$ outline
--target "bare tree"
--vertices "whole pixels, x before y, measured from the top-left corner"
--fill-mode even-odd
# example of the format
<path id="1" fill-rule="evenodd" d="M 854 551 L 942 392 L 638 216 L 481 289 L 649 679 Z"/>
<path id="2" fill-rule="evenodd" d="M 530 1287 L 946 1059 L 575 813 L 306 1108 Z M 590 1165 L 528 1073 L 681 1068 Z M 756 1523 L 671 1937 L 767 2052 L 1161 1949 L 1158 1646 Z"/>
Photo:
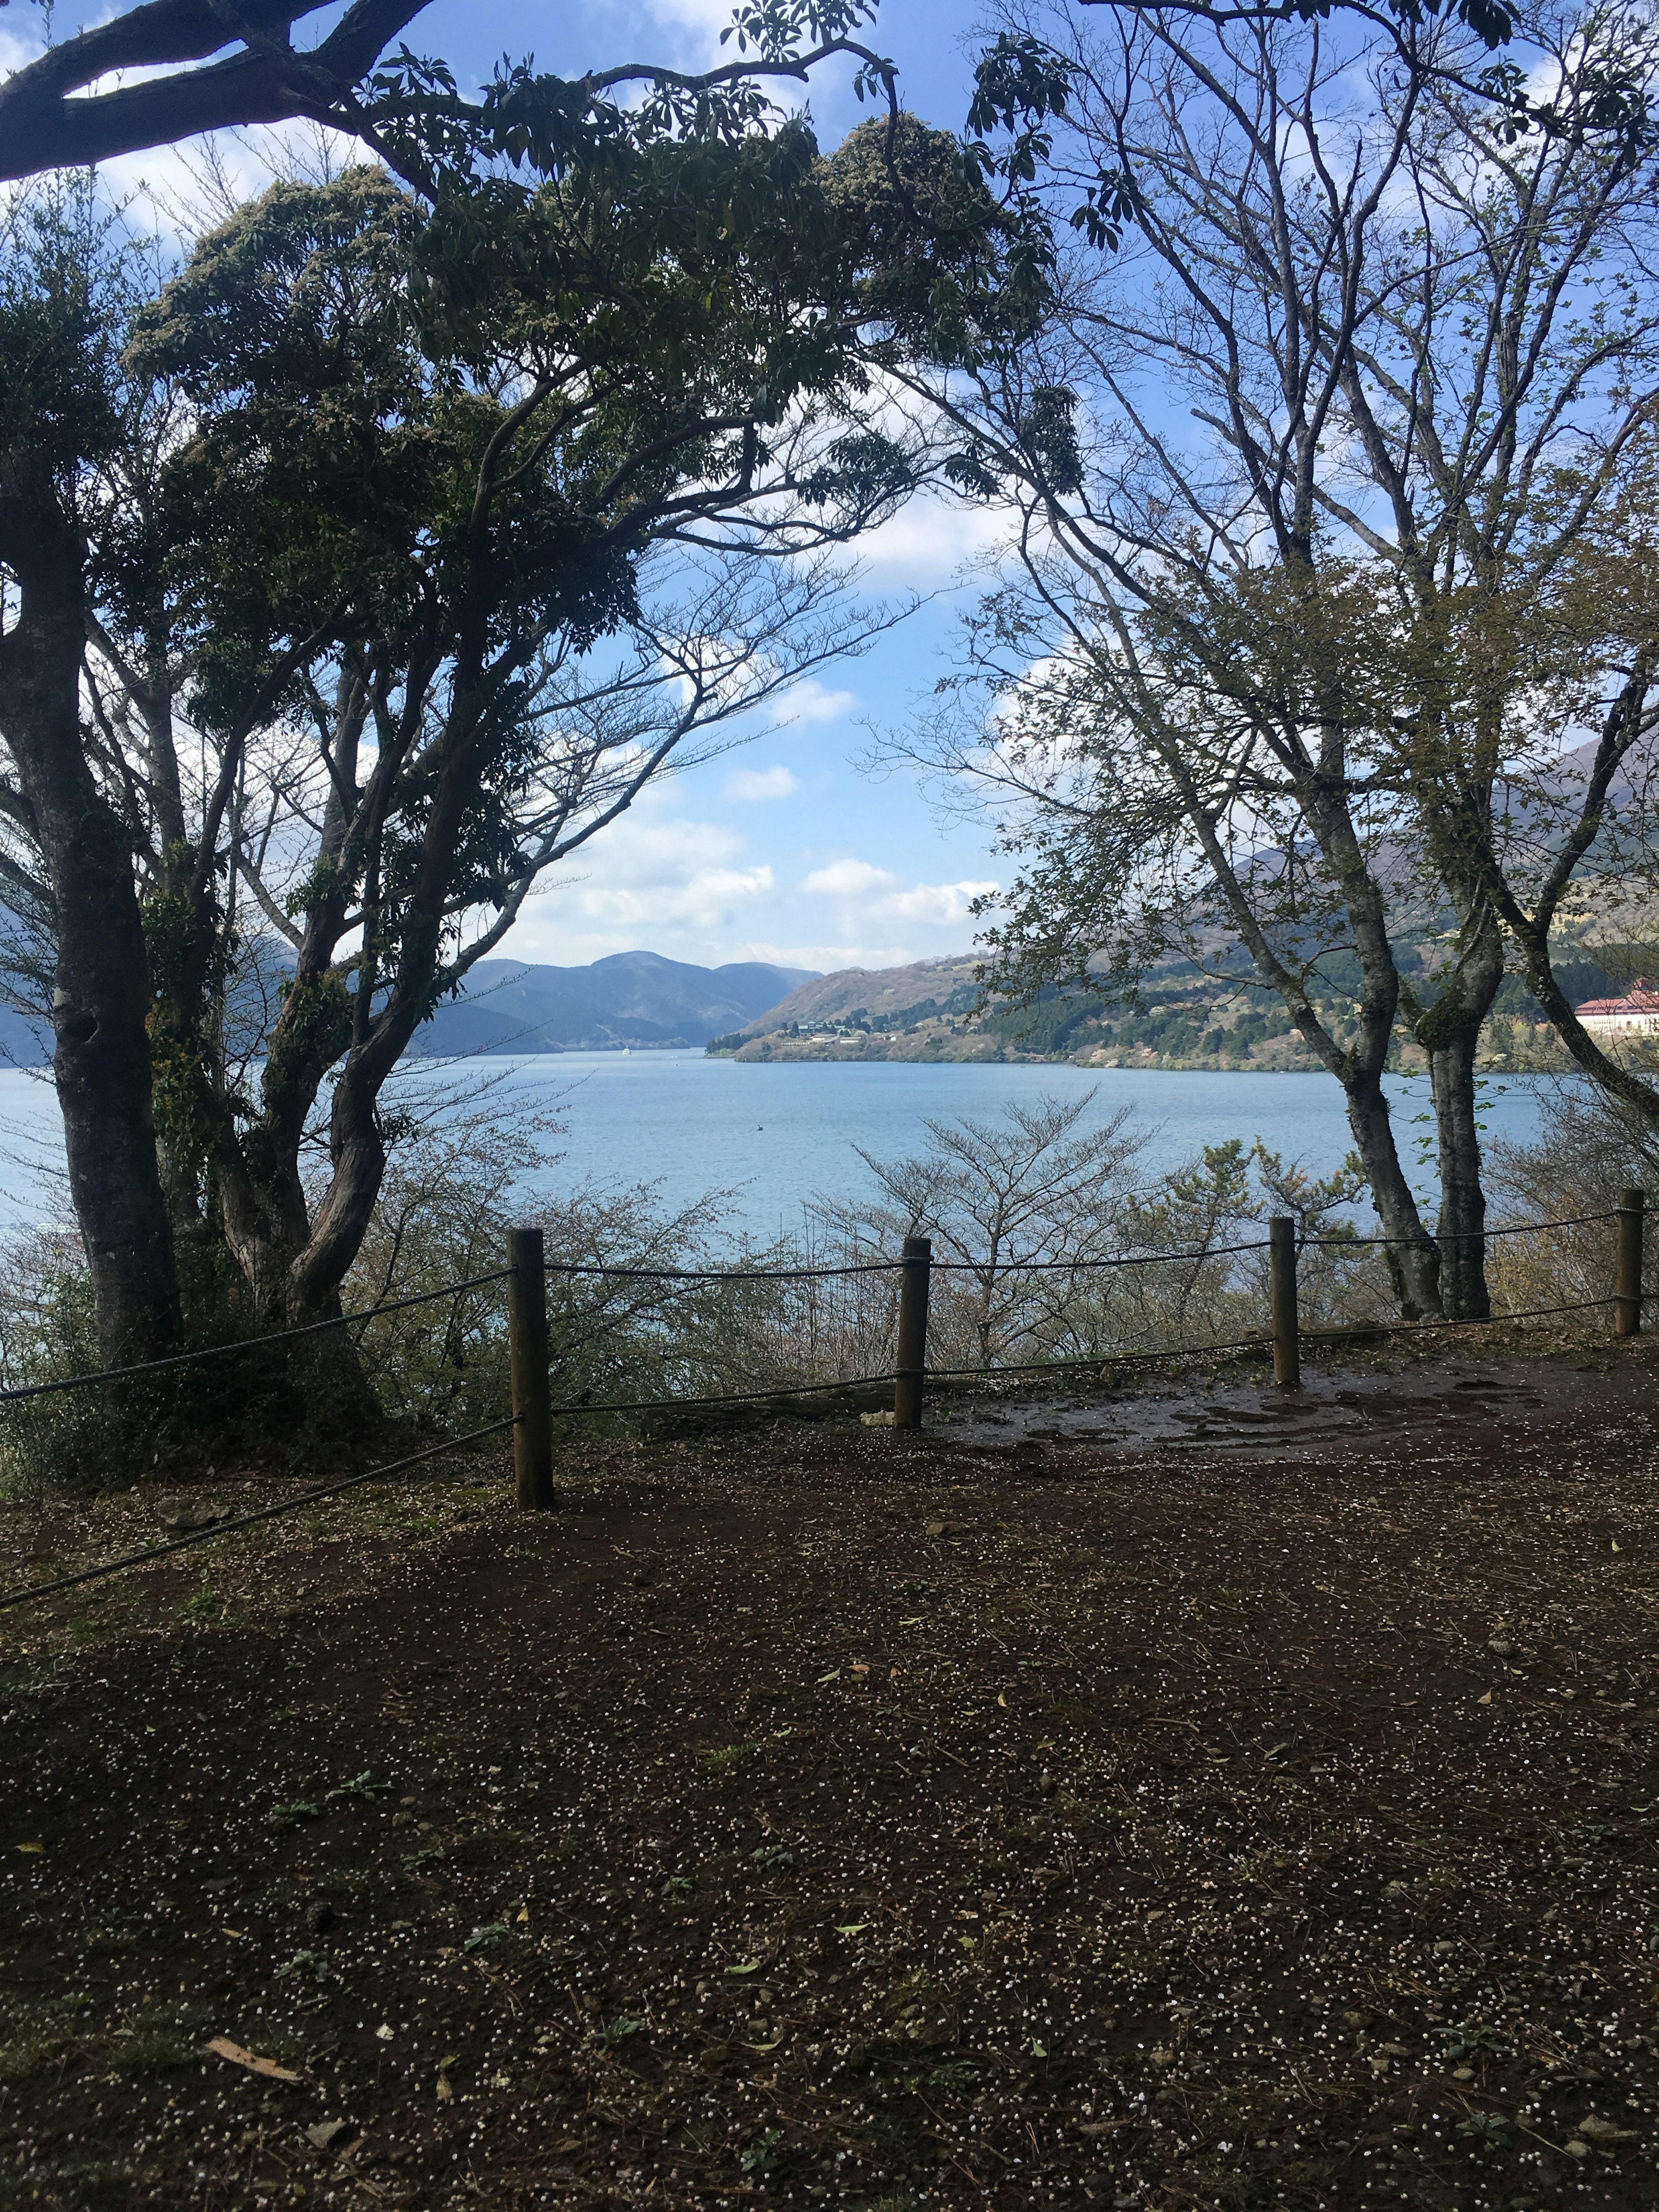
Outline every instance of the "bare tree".
<path id="1" fill-rule="evenodd" d="M 968 1364 L 992 1368 L 1032 1342 L 1096 1285 L 1099 1265 L 1117 1252 L 1144 1137 L 1128 1131 L 1127 1109 L 1091 1129 L 1081 1127 L 1093 1102 L 1093 1092 L 1069 1101 L 1047 1097 L 1033 1106 L 1010 1105 L 1000 1121 L 923 1122 L 930 1141 L 927 1152 L 902 1161 L 884 1163 L 860 1150 L 882 1194 L 874 1208 L 820 1209 L 823 1223 L 855 1248 L 890 1250 L 903 1234 L 931 1237 L 939 1277 L 933 1334 L 938 1344 L 955 1346 Z"/>
<path id="2" fill-rule="evenodd" d="M 1116 192 L 1126 243 L 1109 263 L 1079 255 L 1054 332 L 1009 370 L 932 386 L 931 398 L 981 441 L 964 487 L 1012 504 L 1017 571 L 975 627 L 974 681 L 995 696 L 989 724 L 946 712 L 929 741 L 934 757 L 969 769 L 1001 801 L 1009 842 L 1029 866 L 992 943 L 996 981 L 1016 988 L 1092 969 L 1130 990 L 1149 962 L 1176 950 L 1235 984 L 1243 971 L 1278 993 L 1310 1048 L 1340 1081 L 1408 1313 L 1486 1312 L 1474 1084 L 1477 1041 L 1516 926 L 1501 886 L 1547 859 L 1570 878 L 1603 821 L 1607 781 L 1577 775 L 1565 757 L 1608 692 L 1647 691 L 1649 481 L 1659 326 L 1652 287 L 1654 151 L 1594 129 L 1598 93 L 1612 67 L 1652 68 L 1654 29 L 1645 14 L 1600 6 L 1536 12 L 1524 27 L 1558 122 L 1528 130 L 1459 89 L 1456 27 L 1425 24 L 1405 68 L 1395 34 L 1198 17 L 1185 9 L 1045 9 L 1036 18 L 1067 65 L 1053 189 Z M 1442 1174 L 1437 1250 L 1401 1172 L 1382 1081 L 1397 1031 L 1422 1044 L 1431 1072 Z M 1334 956 L 1358 972 L 1348 1024 L 1320 1012 Z M 1420 977 L 1396 956 L 1428 939 L 1439 947 Z"/>

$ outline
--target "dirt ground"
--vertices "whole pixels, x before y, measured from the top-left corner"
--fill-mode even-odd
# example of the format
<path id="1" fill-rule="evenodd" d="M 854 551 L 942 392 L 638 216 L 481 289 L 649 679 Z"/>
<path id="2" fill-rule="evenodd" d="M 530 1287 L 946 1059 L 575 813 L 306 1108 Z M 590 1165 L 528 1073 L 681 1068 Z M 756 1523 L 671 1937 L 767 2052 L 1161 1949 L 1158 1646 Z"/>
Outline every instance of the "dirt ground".
<path id="1" fill-rule="evenodd" d="M 1367 1355 L 1288 1403 L 1248 1369 L 1064 1403 L 962 1405 L 919 1440 L 838 1419 L 570 1450 L 561 1511 L 512 1516 L 500 1460 L 359 1494 L 0 1620 L 0 2203 L 58 2207 L 1654 2207 L 1659 2046 L 1659 1503 L 1656 1352 L 1530 1340 L 1521 1348 L 1455 1345 L 1439 1365 Z M 156 1487 L 0 1510 L 0 1589 L 154 1534 Z M 211 1492 L 228 1510 L 280 1493 L 252 1476 Z"/>

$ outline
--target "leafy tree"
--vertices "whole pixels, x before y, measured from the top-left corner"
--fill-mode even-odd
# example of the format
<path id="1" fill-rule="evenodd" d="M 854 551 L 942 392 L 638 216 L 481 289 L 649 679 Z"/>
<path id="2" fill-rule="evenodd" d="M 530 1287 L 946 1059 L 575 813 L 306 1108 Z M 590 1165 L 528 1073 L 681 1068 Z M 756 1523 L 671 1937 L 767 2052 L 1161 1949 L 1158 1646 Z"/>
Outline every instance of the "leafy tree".
<path id="1" fill-rule="evenodd" d="M 328 826 L 313 877 L 289 896 L 306 919 L 293 981 L 271 1036 L 252 1143 L 229 1143 L 223 1108 L 214 1163 L 228 1224 L 266 1309 L 305 1315 L 331 1298 L 366 1229 L 385 1158 L 375 1106 L 381 1085 L 440 994 L 506 932 L 534 877 L 629 803 L 687 731 L 736 703 L 718 639 L 775 629 L 808 611 L 799 556 L 857 535 L 909 489 L 919 460 L 865 422 L 870 362 L 924 336 L 939 276 L 911 228 L 891 258 L 871 237 L 890 228 L 890 173 L 855 135 L 847 161 L 822 161 L 802 125 L 722 144 L 646 137 L 634 161 L 512 198 L 463 252 L 445 208 L 417 234 L 407 199 L 382 180 L 350 173 L 325 194 L 280 191 L 204 246 L 139 334 L 143 357 L 181 381 L 198 428 L 173 481 L 200 550 L 198 678 L 204 715 L 234 732 L 234 701 L 303 648 L 305 702 L 334 764 Z M 537 732 L 581 709 L 555 671 L 595 691 L 594 646 L 644 622 L 640 567 L 653 549 L 725 574 L 676 656 L 696 706 L 643 750 L 606 738 L 600 799 L 591 750 L 565 745 L 550 787 Z M 298 1144 L 322 1072 L 344 1051 L 331 1097 L 331 1182 L 302 1236 Z M 219 916 L 210 868 L 216 796 L 194 868 L 194 980 L 207 972 Z M 898 141 L 914 184 L 976 188 L 911 125 Z M 241 759 L 234 738 L 222 748 L 218 788 L 229 800 Z M 778 578 L 735 586 L 732 573 L 771 566 Z M 180 1035 L 200 1033 L 194 1009 L 180 994 Z M 462 951 L 462 918 L 489 913 Z M 332 705 L 317 690 L 325 640 Z"/>
<path id="2" fill-rule="evenodd" d="M 379 1092 L 416 1026 L 508 926 L 538 875 L 618 813 L 681 748 L 830 649 L 823 556 L 893 508 L 929 458 L 878 428 L 872 379 L 906 361 L 979 357 L 1016 341 L 1043 297 L 1043 227 L 998 199 L 973 157 L 892 109 L 824 158 L 804 123 L 769 112 L 751 84 L 625 109 L 586 94 L 572 106 L 524 77 L 478 119 L 428 72 L 400 149 L 424 196 L 365 169 L 313 186 L 282 185 L 222 227 L 100 359 L 111 435 L 49 487 L 59 505 L 101 484 L 99 537 L 65 583 L 61 617 L 82 644 L 59 672 L 78 755 L 107 813 L 144 840 L 146 969 L 129 969 L 123 1005 L 149 1030 L 167 1198 L 186 1239 L 228 1237 L 261 1316 L 327 1312 L 362 1237 L 385 1165 Z M 255 1097 L 232 1076 L 224 1006 L 239 955 L 236 891 L 293 947 Z M 308 1113 L 337 1061 L 329 1101 L 330 1174 L 313 1212 L 300 1167 Z M 178 765 L 185 733 L 210 766 L 187 805 Z M 273 890 L 313 801 L 307 865 Z M 677 712 L 644 706 L 667 672 L 686 690 Z M 127 1106 L 145 1115 L 134 1054 Z"/>
<path id="3" fill-rule="evenodd" d="M 93 484 L 120 447 L 128 422 L 118 354 L 128 304 L 120 267 L 88 192 L 73 188 L 12 204 L 0 226 L 0 732 L 9 765 L 0 782 L 0 819 L 27 850 L 27 865 L 9 854 L 0 875 L 13 920 L 13 951 L 42 982 L 55 1035 L 55 1077 L 64 1121 L 71 1194 L 85 1235 L 100 1351 L 115 1362 L 171 1344 L 179 1322 L 170 1227 L 157 1177 L 147 1036 L 148 964 L 126 825 L 85 745 L 78 687 L 88 639 L 87 537 Z"/>

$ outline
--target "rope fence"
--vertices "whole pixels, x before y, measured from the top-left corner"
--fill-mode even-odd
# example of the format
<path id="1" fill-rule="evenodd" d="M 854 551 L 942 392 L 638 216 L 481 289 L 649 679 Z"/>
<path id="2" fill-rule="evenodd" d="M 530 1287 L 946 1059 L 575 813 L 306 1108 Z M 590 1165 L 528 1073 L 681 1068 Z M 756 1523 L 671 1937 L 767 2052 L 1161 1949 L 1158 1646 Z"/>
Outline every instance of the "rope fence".
<path id="1" fill-rule="evenodd" d="M 1360 1237 L 1306 1240 L 1304 1249 L 1349 1249 L 1393 1248 L 1419 1249 L 1450 1243 L 1477 1242 L 1483 1243 L 1504 1237 L 1592 1224 L 1618 1218 L 1621 1209 L 1613 1208 L 1594 1213 L 1549 1221 L 1504 1225 L 1468 1231 L 1424 1231 L 1419 1237 Z"/>
<path id="2" fill-rule="evenodd" d="M 513 1270 L 505 1267 L 426 1292 L 379 1303 L 374 1306 L 254 1338 L 234 1340 L 127 1365 L 26 1386 L 0 1389 L 0 1404 L 15 1402 L 97 1384 L 124 1381 L 137 1376 L 173 1370 L 214 1358 L 251 1352 L 365 1322 L 380 1315 L 429 1304 L 461 1294 L 470 1289 L 507 1280 Z"/>
<path id="3" fill-rule="evenodd" d="M 311 1488 L 274 1504 L 219 1521 L 164 1544 L 146 1547 L 24 1589 L 0 1595 L 0 1611 L 188 1550 L 230 1533 L 272 1520 L 364 1485 L 384 1480 L 414 1466 L 452 1452 L 514 1426 L 514 1416 L 509 1416 L 386 1464 Z"/>
<path id="4" fill-rule="evenodd" d="M 585 1263 L 547 1262 L 547 1273 L 574 1277 L 596 1277 L 634 1280 L 703 1282 L 787 1280 L 811 1280 L 895 1273 L 902 1263 L 889 1260 L 823 1267 L 718 1270 L 625 1268 Z"/>
<path id="5" fill-rule="evenodd" d="M 1169 1253 L 1118 1253 L 1107 1257 L 989 1263 L 934 1258 L 930 1238 L 907 1236 L 900 1258 L 806 1268 L 653 1269 L 547 1261 L 539 1228 L 509 1231 L 507 1266 L 442 1286 L 254 1338 L 194 1349 L 126 1366 L 0 1389 L 0 1407 L 283 1345 L 505 1283 L 512 1411 L 498 1419 L 378 1467 L 309 1488 L 292 1498 L 26 1589 L 0 1594 L 0 1612 L 174 1555 L 511 1431 L 517 1504 L 523 1510 L 544 1510 L 557 1503 L 553 1478 L 554 1422 L 599 1416 L 764 1406 L 893 1385 L 892 1425 L 920 1430 L 927 1385 L 1111 1369 L 1128 1364 L 1272 1354 L 1275 1383 L 1299 1389 L 1302 1341 L 1297 1272 L 1299 1253 L 1360 1250 L 1414 1243 L 1411 1238 L 1297 1238 L 1294 1218 L 1274 1217 L 1267 1238 Z M 898 1277 L 894 1364 L 854 1376 L 761 1389 L 671 1396 L 552 1401 L 546 1290 L 549 1275 L 672 1283 L 806 1282 L 862 1276 Z M 927 1352 L 932 1276 L 1072 1273 L 1206 1262 L 1266 1251 L 1270 1328 L 1232 1341 L 953 1366 L 930 1365 Z M 1508 1224 L 1479 1233 L 1486 1239 L 1615 1223 L 1614 1288 L 1604 1296 L 1486 1315 L 1312 1326 L 1305 1334 L 1315 1343 L 1538 1320 L 1613 1308 L 1616 1336 L 1639 1334 L 1643 1306 L 1659 1296 L 1641 1284 L 1645 1194 L 1629 1188 L 1613 1209 L 1547 1222 Z"/>

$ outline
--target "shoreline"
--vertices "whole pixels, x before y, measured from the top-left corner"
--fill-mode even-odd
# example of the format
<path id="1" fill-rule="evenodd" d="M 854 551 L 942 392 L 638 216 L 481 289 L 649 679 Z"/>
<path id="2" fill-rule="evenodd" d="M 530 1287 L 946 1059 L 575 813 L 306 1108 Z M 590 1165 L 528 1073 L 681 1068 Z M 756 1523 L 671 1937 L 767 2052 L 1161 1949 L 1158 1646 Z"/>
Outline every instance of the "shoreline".
<path id="1" fill-rule="evenodd" d="M 1071 1055 L 1024 1053 L 1005 1048 L 953 1052 L 940 1049 L 913 1051 L 874 1050 L 790 1043 L 781 1048 L 771 1039 L 755 1041 L 766 1048 L 718 1052 L 705 1049 L 703 1057 L 745 1066 L 861 1065 L 1066 1066 L 1086 1073 L 1200 1073 L 1249 1076 L 1331 1075 L 1320 1061 L 1307 1054 L 1273 1059 L 1229 1060 L 1215 1056 L 1187 1058 L 1146 1054 Z M 1494 1055 L 1478 1065 L 1478 1075 L 1542 1076 L 1570 1074 L 1575 1071 L 1566 1057 L 1543 1062 Z M 1413 1060 L 1391 1059 L 1385 1073 L 1411 1079 L 1427 1074 L 1426 1062 L 1420 1056 Z"/>

